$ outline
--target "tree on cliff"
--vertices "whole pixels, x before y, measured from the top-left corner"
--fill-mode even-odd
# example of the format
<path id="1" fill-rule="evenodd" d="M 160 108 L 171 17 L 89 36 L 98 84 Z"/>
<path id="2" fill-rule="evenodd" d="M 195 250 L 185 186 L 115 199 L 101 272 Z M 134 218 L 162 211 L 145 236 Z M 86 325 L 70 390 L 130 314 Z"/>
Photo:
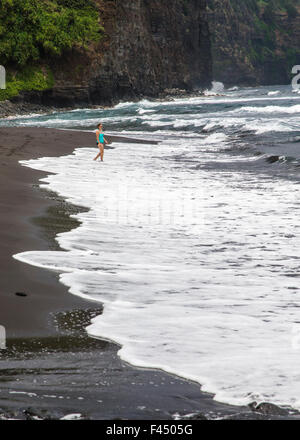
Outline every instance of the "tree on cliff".
<path id="1" fill-rule="evenodd" d="M 63 51 L 78 45 L 84 46 L 90 41 L 94 41 L 100 38 L 100 33 L 102 29 L 99 24 L 99 19 L 98 14 L 92 2 L 80 0 L 59 0 L 55 1 L 27 0 L 2 0 L 0 10 L 0 63 L 4 64 L 15 63 L 19 65 L 25 65 L 29 62 L 38 60 L 45 56 L 52 55 L 61 55 Z"/>
<path id="2" fill-rule="evenodd" d="M 23 90 L 44 90 L 52 87 L 54 81 L 50 66 L 53 57 L 59 57 L 66 51 L 77 47 L 86 48 L 90 42 L 99 41 L 104 30 L 100 25 L 98 11 L 93 0 L 0 0 L 0 63 L 7 68 L 7 90 L 0 90 L 0 100 L 11 98 Z"/>

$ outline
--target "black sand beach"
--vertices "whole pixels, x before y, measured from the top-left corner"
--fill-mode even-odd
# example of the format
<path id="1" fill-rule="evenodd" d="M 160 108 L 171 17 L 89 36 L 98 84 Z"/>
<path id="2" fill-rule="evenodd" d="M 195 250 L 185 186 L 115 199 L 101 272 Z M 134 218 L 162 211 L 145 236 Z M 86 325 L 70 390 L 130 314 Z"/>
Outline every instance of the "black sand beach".
<path id="1" fill-rule="evenodd" d="M 77 147 L 95 146 L 94 134 L 81 132 L 34 128 L 16 128 L 12 129 L 0 129 L 1 202 L 0 231 L 1 248 L 0 257 L 0 325 L 5 326 L 7 333 L 7 350 L 0 351 L 0 418 L 60 418 L 72 413 L 81 414 L 83 418 L 98 419 L 171 419 L 177 415 L 198 414 L 198 419 L 213 418 L 290 418 L 287 412 L 265 407 L 258 413 L 248 408 L 233 407 L 215 402 L 210 395 L 201 392 L 199 385 L 160 372 L 133 368 L 121 362 L 117 355 L 118 346 L 105 341 L 88 338 L 84 329 L 91 317 L 101 312 L 99 304 L 82 300 L 68 293 L 66 288 L 58 282 L 58 274 L 19 263 L 11 257 L 16 253 L 32 250 L 45 250 L 55 246 L 53 239 L 56 232 L 74 227 L 74 220 L 69 219 L 68 213 L 77 208 L 69 206 L 57 197 L 46 194 L 38 188 L 38 180 L 44 174 L 21 166 L 17 161 L 46 156 L 58 156 L 71 153 Z"/>
<path id="2" fill-rule="evenodd" d="M 45 195 L 37 188 L 32 188 L 44 174 L 21 166 L 17 161 L 46 156 L 58 156 L 71 153 L 78 146 L 95 146 L 95 134 L 57 130 L 45 129 L 15 128 L 13 129 L 0 129 L 0 136 L 1 181 L 0 190 L 1 208 L 0 229 L 1 251 L 0 255 L 1 267 L 0 291 L 1 295 L 0 324 L 5 326 L 8 338 L 16 337 L 48 336 L 53 334 L 53 328 L 46 323 L 50 312 L 60 311 L 65 308 L 68 310 L 79 307 L 84 303 L 81 299 L 65 294 L 66 289 L 58 283 L 55 274 L 30 267 L 11 258 L 14 254 L 35 249 L 48 249 L 49 245 L 30 218 L 44 215 L 48 208 L 56 206 L 56 201 Z M 21 297 L 14 294 L 19 292 L 27 294 L 27 297 Z"/>

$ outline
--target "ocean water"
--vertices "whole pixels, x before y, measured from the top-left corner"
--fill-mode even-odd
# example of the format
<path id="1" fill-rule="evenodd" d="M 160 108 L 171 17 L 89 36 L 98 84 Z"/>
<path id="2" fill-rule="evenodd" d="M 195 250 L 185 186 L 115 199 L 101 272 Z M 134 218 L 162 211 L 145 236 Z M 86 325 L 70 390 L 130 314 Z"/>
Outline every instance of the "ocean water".
<path id="1" fill-rule="evenodd" d="M 32 115 L 2 120 L 0 125 L 56 127 L 66 129 L 93 130 L 97 122 L 102 121 L 106 133 L 161 141 L 158 145 L 116 143 L 105 154 L 105 162 L 92 162 L 97 150 L 93 145 L 76 148 L 73 154 L 67 156 L 25 161 L 22 165 L 51 173 L 41 180 L 41 186 L 57 193 L 69 201 L 90 209 L 75 216 L 81 223 L 78 228 L 56 236 L 62 251 L 35 251 L 15 255 L 15 258 L 29 264 L 57 271 L 61 281 L 73 293 L 104 304 L 104 313 L 93 320 L 87 331 L 91 336 L 113 340 L 121 345 L 119 356 L 135 366 L 160 369 L 199 382 L 204 390 L 215 394 L 215 399 L 238 405 L 255 401 L 267 401 L 300 409 L 300 340 L 299 275 L 300 261 L 299 244 L 300 96 L 289 87 L 269 87 L 223 90 L 222 96 L 210 92 L 203 96 L 163 102 L 145 100 L 135 103 L 122 103 L 111 109 L 87 109 L 47 115 Z"/>

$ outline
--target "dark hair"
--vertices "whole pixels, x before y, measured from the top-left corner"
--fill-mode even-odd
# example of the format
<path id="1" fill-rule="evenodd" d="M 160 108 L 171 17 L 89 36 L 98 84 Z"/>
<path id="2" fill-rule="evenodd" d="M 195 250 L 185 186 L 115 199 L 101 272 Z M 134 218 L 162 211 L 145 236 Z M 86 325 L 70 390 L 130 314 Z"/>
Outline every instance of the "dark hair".
<path id="1" fill-rule="evenodd" d="M 97 126 L 98 129 L 101 124 L 102 127 L 102 123 L 99 123 Z"/>

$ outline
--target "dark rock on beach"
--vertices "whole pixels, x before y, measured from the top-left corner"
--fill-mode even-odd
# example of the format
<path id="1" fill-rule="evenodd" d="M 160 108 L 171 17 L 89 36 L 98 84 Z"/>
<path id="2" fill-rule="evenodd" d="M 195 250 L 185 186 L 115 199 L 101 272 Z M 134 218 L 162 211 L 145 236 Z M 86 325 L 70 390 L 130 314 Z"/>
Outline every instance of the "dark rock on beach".
<path id="1" fill-rule="evenodd" d="M 249 407 L 252 411 L 263 415 L 280 416 L 286 416 L 290 415 L 288 410 L 271 403 L 265 402 L 264 402 L 257 404 L 257 402 L 254 402 L 249 405 Z"/>

